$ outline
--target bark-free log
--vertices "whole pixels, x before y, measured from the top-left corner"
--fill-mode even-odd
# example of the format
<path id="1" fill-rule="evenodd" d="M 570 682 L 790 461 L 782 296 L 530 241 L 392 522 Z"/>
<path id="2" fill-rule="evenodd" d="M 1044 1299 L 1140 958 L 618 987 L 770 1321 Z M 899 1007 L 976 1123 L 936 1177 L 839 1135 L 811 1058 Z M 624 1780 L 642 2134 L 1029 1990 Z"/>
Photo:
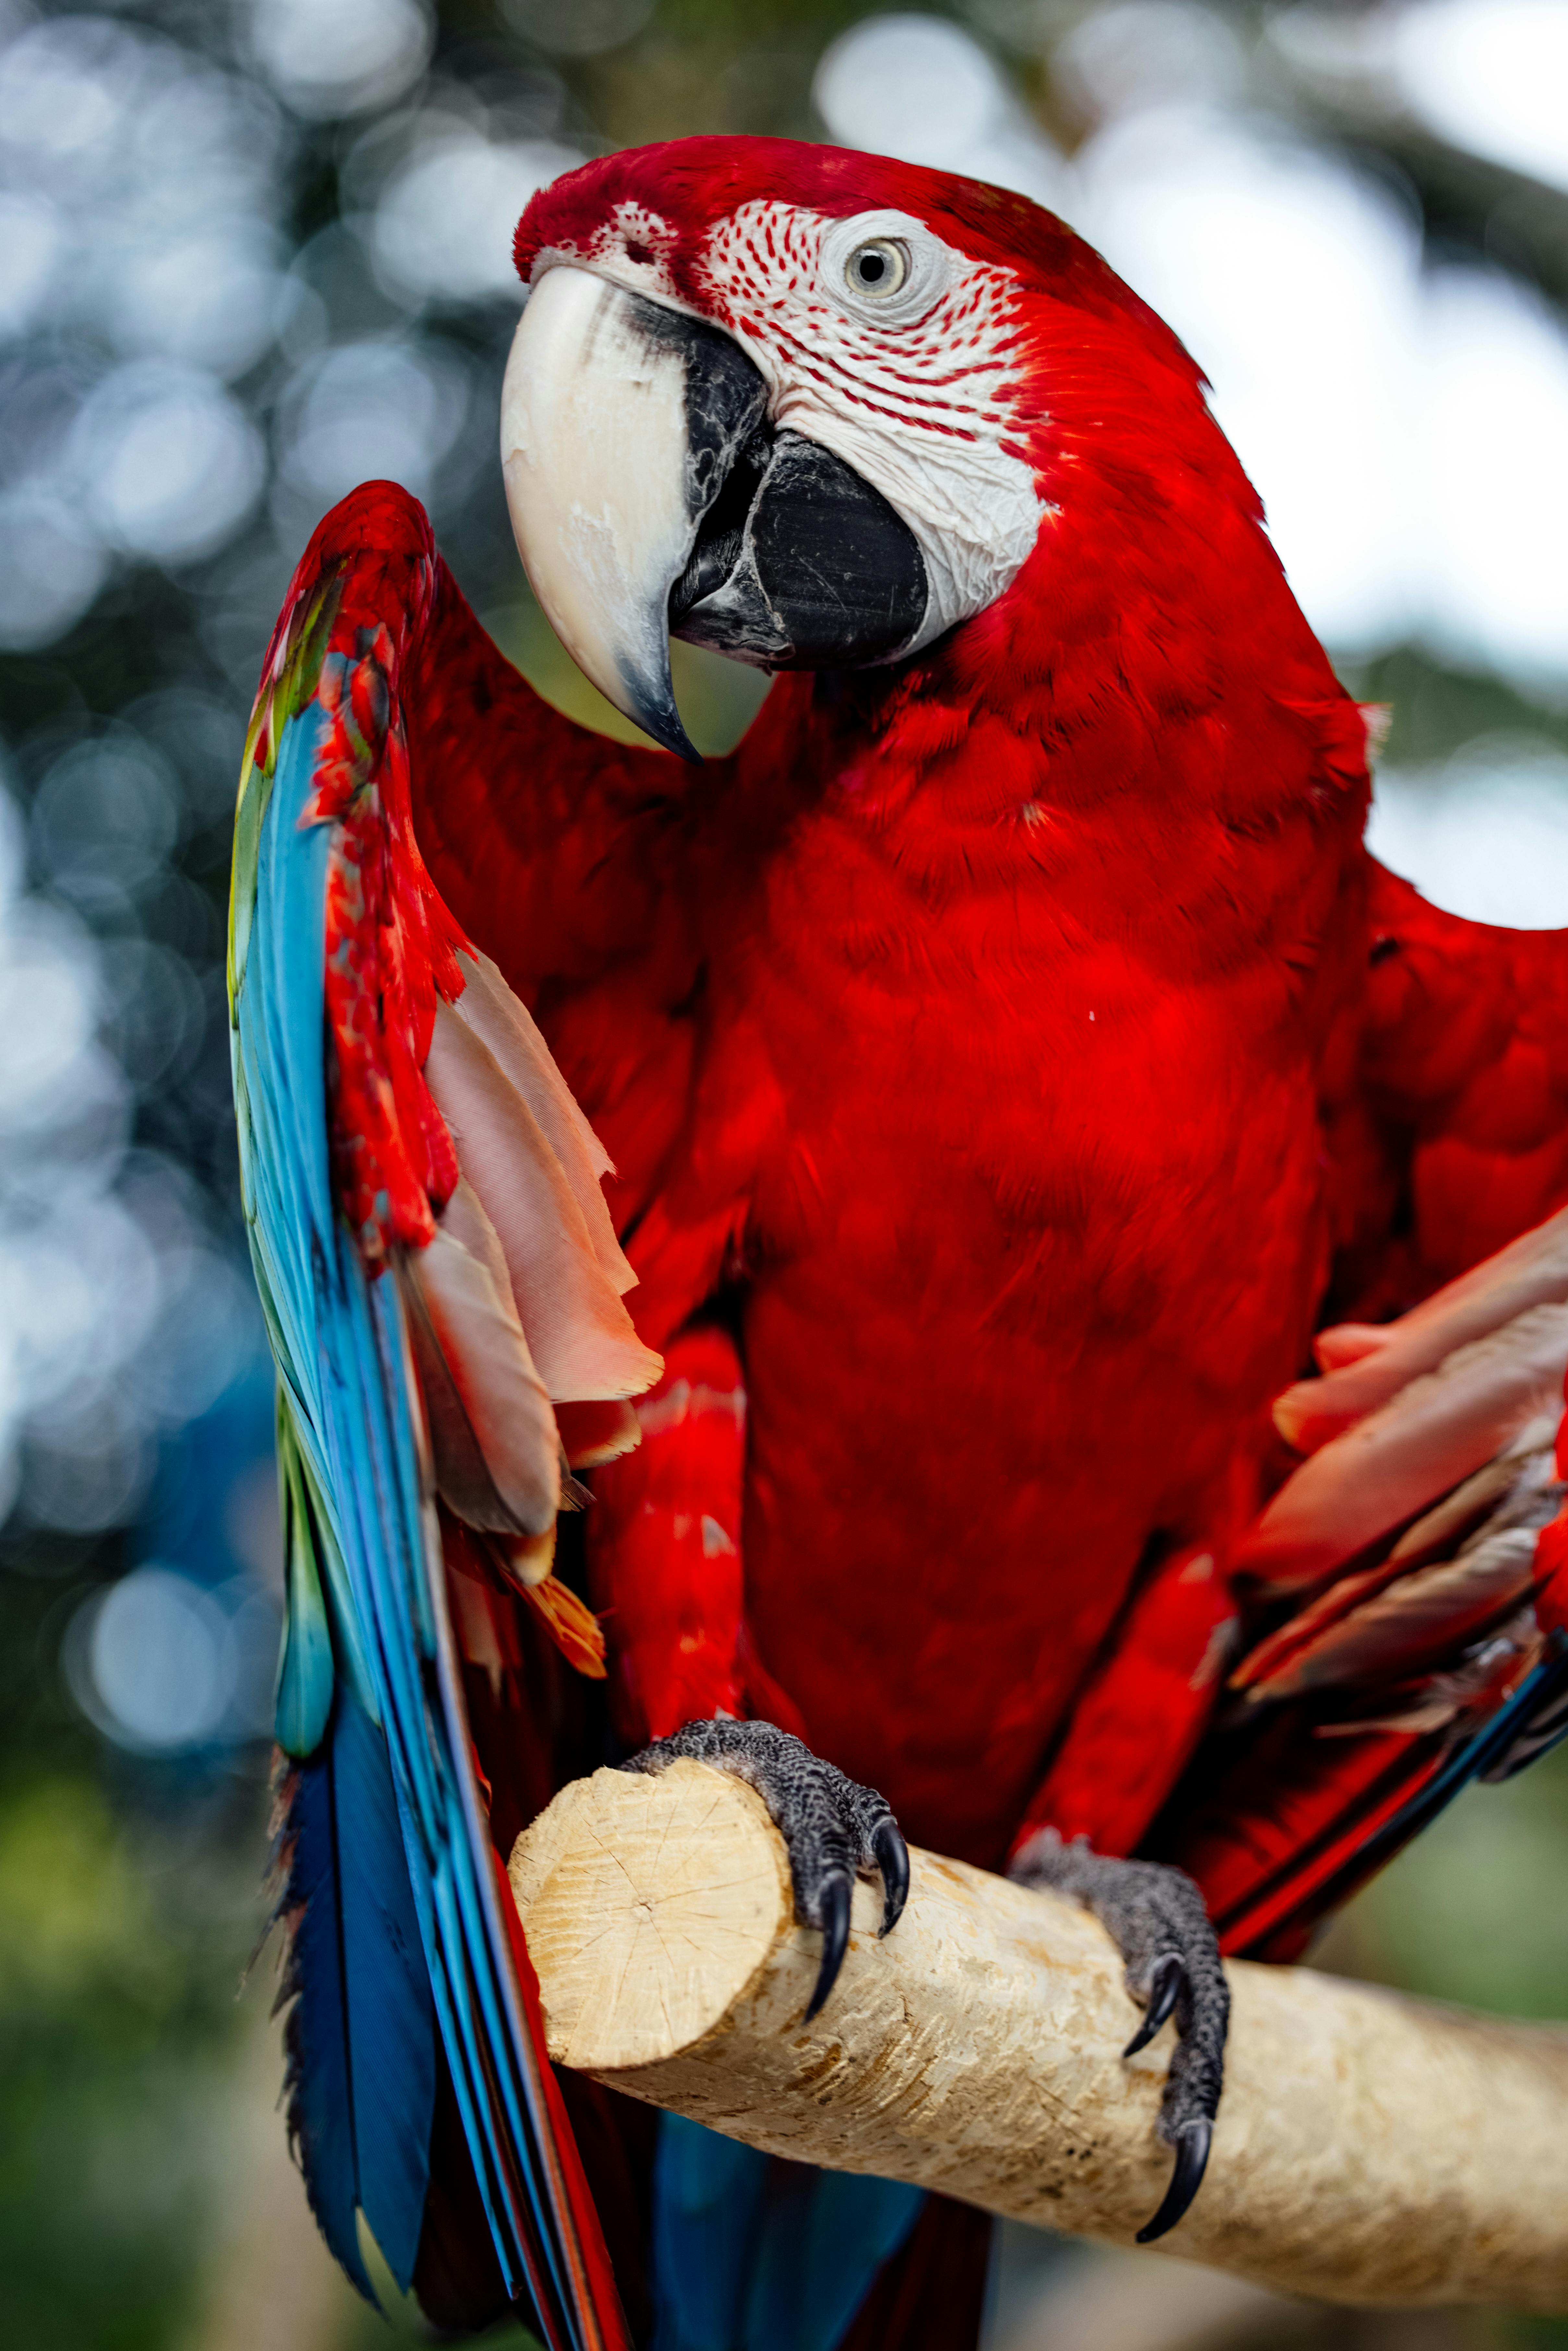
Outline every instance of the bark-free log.
<path id="1" fill-rule="evenodd" d="M 753 1791 L 705 1765 L 681 1761 L 658 1779 L 606 1771 L 568 1787 L 517 1844 L 510 1875 L 540 1985 L 551 2055 L 601 2081 L 785 2157 L 920 2183 L 1004 2215 L 1125 2244 L 1160 2200 L 1172 2159 L 1154 2132 L 1170 2030 L 1131 2064 L 1119 2055 L 1137 2020 L 1113 1945 L 1076 1906 L 916 1850 L 909 1908 L 893 1936 L 876 1939 L 880 1896 L 858 1887 L 850 1948 L 834 1994 L 810 2026 L 801 2021 L 817 1971 L 820 1937 L 794 1926 L 784 1845 Z M 1349 2303 L 1483 2303 L 1568 2311 L 1568 2034 L 1480 2019 L 1312 1972 L 1237 1964 L 1227 2084 L 1208 2176 L 1191 2212 L 1162 2248 L 1290 2291 Z"/>

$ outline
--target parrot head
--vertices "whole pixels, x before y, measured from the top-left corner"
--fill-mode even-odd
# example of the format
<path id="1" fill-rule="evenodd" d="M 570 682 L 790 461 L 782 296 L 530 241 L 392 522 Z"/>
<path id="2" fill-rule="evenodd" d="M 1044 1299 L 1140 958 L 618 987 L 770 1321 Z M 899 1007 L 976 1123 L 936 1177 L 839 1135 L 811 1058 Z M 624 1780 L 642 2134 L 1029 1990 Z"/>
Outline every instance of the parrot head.
<path id="1" fill-rule="evenodd" d="M 1186 517 L 1209 559 L 1215 541 L 1199 511 L 1217 503 L 1262 545 L 1257 498 L 1206 408 L 1202 376 L 1175 336 L 1071 229 L 1019 194 L 885 159 L 779 140 L 693 139 L 605 157 L 565 176 L 534 197 L 517 229 L 516 264 L 529 290 L 504 382 L 501 444 L 509 510 L 526 570 L 556 630 L 589 678 L 659 742 L 693 757 L 670 686 L 671 633 L 768 670 L 854 668 L 906 661 L 986 613 L 1016 649 L 1019 617 L 1071 627 L 1062 590 L 1093 573 L 1132 583 L 1149 570 L 1150 517 Z M 1179 559 L 1179 533 L 1166 529 L 1166 560 Z"/>

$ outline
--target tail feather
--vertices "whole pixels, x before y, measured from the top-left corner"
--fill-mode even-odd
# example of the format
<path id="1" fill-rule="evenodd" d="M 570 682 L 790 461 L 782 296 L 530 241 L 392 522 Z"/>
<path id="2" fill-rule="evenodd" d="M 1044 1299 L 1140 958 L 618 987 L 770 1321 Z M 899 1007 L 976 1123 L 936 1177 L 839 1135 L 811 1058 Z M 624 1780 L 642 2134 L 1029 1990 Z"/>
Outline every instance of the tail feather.
<path id="1" fill-rule="evenodd" d="M 375 2299 L 359 2249 L 356 2213 L 361 2211 L 401 2291 L 412 2283 L 426 2196 L 436 2062 L 434 2018 L 384 1740 L 344 1684 L 338 1693 L 329 1735 L 317 1760 L 294 1767 L 284 1784 L 280 1844 L 285 1877 L 280 1906 L 289 1928 L 289 1949 L 279 1998 L 287 2006 L 286 2093 L 289 2127 L 312 2206 L 328 2243 L 362 2294 Z"/>
<path id="2" fill-rule="evenodd" d="M 285 2104 L 290 2143 L 302 2172 L 309 2203 L 326 2242 L 350 2280 L 367 2299 L 375 2299 L 359 2249 L 356 2218 L 359 2199 L 350 2062 L 345 1969 L 336 1878 L 336 1830 L 329 1764 L 324 1756 L 315 1763 L 294 1766 L 281 1784 L 279 1848 L 283 1881 L 278 1906 L 289 1940 L 276 2006 L 290 2009 L 285 2028 Z"/>
<path id="3" fill-rule="evenodd" d="M 435 2109 L 432 2137 L 431 2177 L 414 2276 L 414 2290 L 426 2320 L 444 2334 L 479 2332 L 505 2317 L 513 2305 L 497 2256 L 445 2053 L 439 2050 Z"/>
<path id="4" fill-rule="evenodd" d="M 842 2341 L 883 2266 L 905 2244 L 925 2200 L 924 2191 L 899 2182 L 834 2173 L 776 2159 L 674 2115 L 662 2117 L 654 2176 L 654 2252 L 659 2307 L 654 2351 L 834 2351 Z"/>

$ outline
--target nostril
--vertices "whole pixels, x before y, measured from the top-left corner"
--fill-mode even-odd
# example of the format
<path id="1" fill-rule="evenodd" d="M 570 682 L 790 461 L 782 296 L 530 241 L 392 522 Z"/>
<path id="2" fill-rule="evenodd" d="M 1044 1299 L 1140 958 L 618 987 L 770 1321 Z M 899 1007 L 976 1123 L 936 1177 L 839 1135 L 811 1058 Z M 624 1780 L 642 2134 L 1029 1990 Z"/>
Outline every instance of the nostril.
<path id="1" fill-rule="evenodd" d="M 627 239 L 624 248 L 626 258 L 633 264 L 643 265 L 652 262 L 654 256 L 652 248 L 640 239 Z"/>

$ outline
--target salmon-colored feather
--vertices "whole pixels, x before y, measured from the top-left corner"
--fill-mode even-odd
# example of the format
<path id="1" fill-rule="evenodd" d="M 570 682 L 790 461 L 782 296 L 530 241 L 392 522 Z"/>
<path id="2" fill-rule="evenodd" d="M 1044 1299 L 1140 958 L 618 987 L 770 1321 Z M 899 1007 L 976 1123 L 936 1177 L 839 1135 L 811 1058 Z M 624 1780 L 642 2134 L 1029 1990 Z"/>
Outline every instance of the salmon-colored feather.
<path id="1" fill-rule="evenodd" d="M 1296 1649 L 1293 1657 L 1269 1675 L 1252 1679 L 1249 1694 L 1254 1703 L 1275 1702 L 1328 1686 L 1396 1681 L 1459 1653 L 1466 1644 L 1506 1615 L 1534 1581 L 1535 1529 L 1505 1531 L 1467 1550 L 1459 1558 L 1401 1576 Z"/>
<path id="2" fill-rule="evenodd" d="M 540 1534 L 552 1526 L 561 1502 L 560 1443 L 546 1387 L 535 1366 L 513 1300 L 506 1265 L 490 1225 L 467 1183 L 459 1183 L 431 1244 L 406 1260 L 405 1286 L 411 1300 L 411 1334 L 429 1423 L 437 1487 L 449 1507 L 471 1527 L 514 1534 Z"/>
<path id="3" fill-rule="evenodd" d="M 1291 1478 L 1235 1552 L 1236 1567 L 1280 1590 L 1315 1583 L 1502 1451 L 1528 1425 L 1560 1402 L 1568 1364 L 1568 1306 L 1540 1305 L 1450 1354 L 1436 1370 L 1412 1380 L 1391 1402 L 1324 1446 Z"/>
<path id="4" fill-rule="evenodd" d="M 1387 1346 L 1394 1335 L 1393 1327 L 1346 1322 L 1316 1332 L 1312 1343 L 1313 1356 L 1322 1373 L 1332 1373 L 1359 1362 Z M 1286 1399 L 1315 1393 L 1327 1382 L 1304 1382 L 1295 1384 L 1275 1405 L 1274 1417 L 1281 1433 L 1300 1450 L 1311 1449 L 1284 1417 Z"/>
<path id="5" fill-rule="evenodd" d="M 1298 1384 L 1286 1391 L 1273 1409 L 1281 1434 L 1299 1450 L 1309 1453 L 1388 1401 L 1416 1376 L 1434 1369 L 1457 1350 L 1538 1305 L 1568 1301 L 1568 1213 L 1565 1209 L 1401 1318 L 1397 1325 L 1371 1331 L 1356 1326 L 1320 1333 L 1314 1347 L 1330 1377 Z"/>
<path id="6" fill-rule="evenodd" d="M 604 1400 L 560 1404 L 555 1413 L 567 1461 L 573 1471 L 600 1468 L 634 1449 L 641 1440 L 641 1426 L 632 1402 L 625 1400 Z"/>
<path id="7" fill-rule="evenodd" d="M 486 1046 L 503 1072 L 532 1111 L 564 1172 L 584 1219 L 596 1256 L 616 1290 L 623 1294 L 636 1280 L 617 1241 L 607 1210 L 601 1178 L 614 1172 L 606 1153 L 566 1086 L 534 1021 L 487 957 L 458 956 L 467 984 L 454 1008 Z"/>
<path id="8" fill-rule="evenodd" d="M 570 1182 L 533 1112 L 474 1029 L 445 1005 L 438 1007 L 424 1074 L 455 1138 L 460 1165 L 499 1236 L 524 1332 L 549 1395 L 564 1399 L 622 1398 L 641 1392 L 659 1374 L 659 1359 L 639 1343 L 621 1300 L 601 1265 Z"/>

